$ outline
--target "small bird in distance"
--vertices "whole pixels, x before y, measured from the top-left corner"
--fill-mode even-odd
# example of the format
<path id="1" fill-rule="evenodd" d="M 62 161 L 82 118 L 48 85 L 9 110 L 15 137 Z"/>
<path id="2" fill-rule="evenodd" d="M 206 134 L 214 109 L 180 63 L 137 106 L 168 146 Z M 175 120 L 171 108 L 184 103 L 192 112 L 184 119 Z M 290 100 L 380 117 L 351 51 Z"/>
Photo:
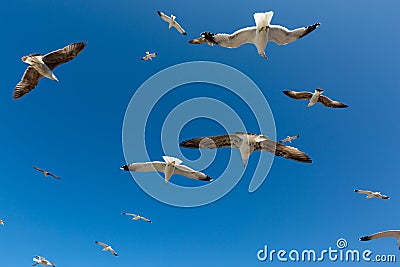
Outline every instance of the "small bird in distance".
<path id="1" fill-rule="evenodd" d="M 42 169 L 37 167 L 32 167 L 36 170 L 43 173 L 46 178 L 48 178 L 50 176 L 56 179 L 60 180 L 61 178 L 55 175 L 54 174 Z"/>
<path id="2" fill-rule="evenodd" d="M 140 219 L 146 222 L 151 223 L 152 223 L 152 221 L 142 216 L 136 214 L 123 212 L 121 214 L 132 217 L 132 220 L 138 220 Z"/>

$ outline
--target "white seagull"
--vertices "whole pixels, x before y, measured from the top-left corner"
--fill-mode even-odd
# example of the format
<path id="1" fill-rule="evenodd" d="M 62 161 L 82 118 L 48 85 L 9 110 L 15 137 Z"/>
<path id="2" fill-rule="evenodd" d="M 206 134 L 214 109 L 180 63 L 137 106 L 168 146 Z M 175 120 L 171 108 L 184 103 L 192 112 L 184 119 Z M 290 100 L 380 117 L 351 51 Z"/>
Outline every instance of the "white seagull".
<path id="1" fill-rule="evenodd" d="M 295 41 L 305 36 L 315 30 L 321 23 L 317 23 L 313 25 L 292 30 L 289 30 L 283 26 L 270 24 L 274 13 L 270 11 L 263 13 L 256 13 L 253 15 L 256 25 L 238 30 L 231 34 L 220 33 L 216 34 L 208 32 L 203 32 L 199 38 L 189 41 L 190 44 L 199 44 L 206 43 L 210 45 L 215 44 L 228 48 L 236 48 L 247 43 L 251 43 L 255 45 L 260 56 L 267 58 L 265 51 L 268 42 L 273 42 L 279 45 L 284 45 Z"/>
<path id="2" fill-rule="evenodd" d="M 397 244 L 400 251 L 400 230 L 387 230 L 389 231 L 380 232 L 367 236 L 365 236 L 358 239 L 361 241 L 367 241 L 376 239 L 381 238 L 389 237 L 393 237 L 398 239 L 398 243 Z"/>
<path id="3" fill-rule="evenodd" d="M 179 32 L 184 35 L 187 35 L 186 31 L 184 30 L 176 20 L 176 16 L 172 15 L 172 13 L 170 17 L 163 13 L 164 12 L 158 11 L 157 10 L 158 15 L 165 21 L 169 24 L 168 28 L 170 29 L 172 27 L 176 28 L 178 31 Z"/>
<path id="4" fill-rule="evenodd" d="M 132 217 L 132 220 L 138 220 L 140 219 L 146 222 L 151 223 L 152 223 L 152 221 L 142 216 L 136 214 L 130 213 L 126 213 L 125 212 L 121 213 L 121 214 Z"/>
<path id="5" fill-rule="evenodd" d="M 25 63 L 29 65 L 29 66 L 26 70 L 20 82 L 16 86 L 13 95 L 13 99 L 18 99 L 22 97 L 28 93 L 36 87 L 38 83 L 42 76 L 54 80 L 58 81 L 57 77 L 53 74 L 53 69 L 60 65 L 65 63 L 71 60 L 77 56 L 85 47 L 86 43 L 82 42 L 78 42 L 65 46 L 64 48 L 53 51 L 43 56 L 43 55 L 37 53 L 24 56 L 20 59 Z"/>
<path id="6" fill-rule="evenodd" d="M 298 139 L 300 136 L 301 135 L 298 135 L 294 136 L 287 136 L 286 138 L 279 141 L 280 143 L 284 143 L 288 142 L 291 143 L 291 141 Z"/>
<path id="7" fill-rule="evenodd" d="M 152 60 L 153 57 L 154 59 L 157 55 L 157 53 L 151 53 L 148 51 L 146 51 L 146 55 L 140 59 L 143 60 Z"/>
<path id="8" fill-rule="evenodd" d="M 39 264 L 39 265 L 46 266 L 51 266 L 55 267 L 55 264 L 48 260 L 43 257 L 39 256 L 35 256 L 33 259 L 34 263 L 35 262 L 32 266 L 35 266 Z"/>
<path id="9" fill-rule="evenodd" d="M 299 92 L 287 90 L 283 91 L 284 94 L 294 99 L 301 100 L 309 100 L 307 107 L 308 108 L 314 105 L 318 102 L 328 107 L 335 108 L 345 108 L 349 106 L 338 101 L 334 101 L 327 97 L 321 94 L 325 91 L 316 87 L 314 93 L 308 92 Z"/>
<path id="10" fill-rule="evenodd" d="M 311 158 L 303 152 L 294 147 L 283 145 L 269 139 L 267 136 L 256 134 L 240 132 L 236 132 L 235 134 L 229 134 L 217 136 L 195 138 L 181 142 L 180 146 L 188 148 L 216 148 L 229 147 L 238 148 L 241 153 L 243 163 L 246 165 L 247 160 L 252 153 L 257 150 L 267 151 L 273 153 L 277 156 L 281 156 L 290 159 L 301 162 L 310 163 L 312 162 Z"/>
<path id="11" fill-rule="evenodd" d="M 381 192 L 374 192 L 366 190 L 353 190 L 357 193 L 361 194 L 365 194 L 367 195 L 366 199 L 377 198 L 385 199 L 389 199 L 391 197 L 384 195 L 382 195 Z"/>
<path id="12" fill-rule="evenodd" d="M 163 156 L 164 162 L 158 161 L 138 163 L 134 163 L 122 166 L 120 169 L 122 170 L 136 172 L 163 172 L 165 175 L 165 183 L 168 183 L 170 179 L 173 174 L 178 174 L 190 178 L 198 180 L 207 181 L 212 181 L 212 178 L 201 172 L 192 169 L 184 165 L 181 165 L 182 161 L 176 158 L 168 156 Z"/>
<path id="13" fill-rule="evenodd" d="M 118 256 L 118 255 L 115 251 L 111 246 L 104 243 L 103 242 L 95 241 L 95 243 L 103 247 L 103 251 L 107 251 L 111 252 L 114 256 Z"/>
<path id="14" fill-rule="evenodd" d="M 5 225 L 4 220 L 0 220 L 0 225 L 4 225 L 3 226 Z"/>

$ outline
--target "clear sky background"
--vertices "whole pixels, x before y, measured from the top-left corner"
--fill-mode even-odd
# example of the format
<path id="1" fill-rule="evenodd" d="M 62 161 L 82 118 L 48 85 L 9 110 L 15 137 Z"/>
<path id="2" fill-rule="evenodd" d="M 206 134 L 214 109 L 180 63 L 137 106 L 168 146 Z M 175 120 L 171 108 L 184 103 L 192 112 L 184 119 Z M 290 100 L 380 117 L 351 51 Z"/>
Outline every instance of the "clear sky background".
<path id="1" fill-rule="evenodd" d="M 0 67 L 0 120 L 3 126 L 0 132 L 0 219 L 5 219 L 6 227 L 0 227 L 0 256 L 8 267 L 29 266 L 34 255 L 45 256 L 60 266 L 190 266 L 263 266 L 272 264 L 257 262 L 256 252 L 266 244 L 272 249 L 323 249 L 336 246 L 336 240 L 345 237 L 353 249 L 370 249 L 379 254 L 394 254 L 400 258 L 395 239 L 379 240 L 363 243 L 356 240 L 361 236 L 383 230 L 399 229 L 400 184 L 398 158 L 400 129 L 398 124 L 400 79 L 398 73 L 400 38 L 397 33 L 399 2 L 394 0 L 370 1 L 297 1 L 293 0 L 275 1 L 90 1 L 78 0 L 60 1 L 26 0 L 3 3 L 0 13 L 2 60 Z M 313 157 L 313 164 L 303 164 L 276 157 L 266 182 L 254 194 L 247 193 L 251 175 L 245 175 L 240 182 L 227 196 L 212 204 L 198 208 L 177 208 L 160 203 L 143 192 L 128 173 L 118 170 L 125 162 L 122 150 L 121 131 L 126 108 L 136 89 L 150 76 L 169 66 L 195 60 L 207 60 L 227 64 L 245 73 L 261 88 L 274 114 L 278 138 L 300 134 L 294 145 Z M 255 47 L 248 45 L 235 49 L 188 45 L 187 41 L 198 36 L 202 31 L 229 32 L 254 24 L 252 16 L 255 11 L 275 11 L 272 23 L 294 28 L 321 22 L 321 27 L 305 38 L 287 46 L 267 45 L 268 61 L 257 55 Z M 27 66 L 20 61 L 21 56 L 36 52 L 46 53 L 76 41 L 85 41 L 89 44 L 77 58 L 55 70 L 60 83 L 43 78 L 36 89 L 18 101 L 12 101 L 12 92 Z M 155 133 L 154 144 L 160 144 L 158 129 L 174 103 L 196 96 L 223 98 L 245 118 L 252 111 L 241 103 L 208 85 L 194 85 L 169 95 L 151 127 Z M 351 107 L 344 110 L 334 110 L 318 105 L 305 110 L 306 102 L 289 99 L 280 92 L 287 89 L 312 91 L 315 87 L 325 88 L 327 96 L 342 101 Z M 189 124 L 182 130 L 181 140 L 198 136 L 224 134 L 223 129 L 212 121 L 200 120 Z M 189 35 L 183 36 L 172 30 L 156 15 L 157 9 L 176 16 Z M 391 196 L 390 200 L 366 200 L 352 191 L 357 188 L 376 190 Z M 153 220 L 153 224 L 134 222 L 121 215 L 122 211 L 139 213 Z M 61 181 L 46 179 L 31 168 L 35 165 L 47 169 L 62 177 Z M 206 172 L 215 178 L 227 162 L 222 153 L 220 161 L 216 161 Z M 94 244 L 95 239 L 111 244 L 121 256 L 115 257 Z M 138 60 L 147 50 L 157 52 L 159 56 L 150 63 Z M 301 263 L 302 266 L 328 266 L 331 262 L 318 263 Z M 161 159 L 162 152 L 150 151 L 155 160 Z M 190 158 L 196 157 L 196 151 L 182 151 Z M 288 263 L 274 263 L 274 266 L 295 265 Z M 249 130 L 256 127 L 250 119 Z M 247 169 L 253 166 L 251 157 Z"/>

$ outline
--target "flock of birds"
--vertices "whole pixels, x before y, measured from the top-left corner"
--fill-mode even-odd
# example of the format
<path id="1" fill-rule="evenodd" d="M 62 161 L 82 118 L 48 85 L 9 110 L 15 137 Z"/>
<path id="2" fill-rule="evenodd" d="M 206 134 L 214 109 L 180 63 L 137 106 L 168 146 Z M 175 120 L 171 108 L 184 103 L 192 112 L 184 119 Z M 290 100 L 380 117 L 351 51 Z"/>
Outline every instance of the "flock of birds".
<path id="1" fill-rule="evenodd" d="M 260 56 L 267 58 L 265 51 L 268 42 L 273 42 L 279 45 L 284 45 L 295 41 L 307 35 L 317 29 L 320 24 L 318 23 L 312 25 L 291 30 L 279 25 L 270 25 L 273 15 L 273 11 L 262 13 L 255 13 L 253 17 L 256 25 L 243 28 L 236 31 L 231 34 L 203 32 L 200 37 L 189 41 L 190 44 L 201 44 L 206 43 L 211 46 L 216 45 L 228 48 L 236 48 L 247 43 L 254 44 Z M 312 159 L 305 153 L 294 147 L 283 144 L 290 143 L 300 137 L 299 135 L 286 137 L 278 142 L 271 140 L 266 136 L 259 134 L 237 132 L 232 134 L 195 138 L 181 142 L 180 146 L 186 148 L 204 148 L 211 149 L 228 147 L 233 148 L 239 148 L 244 166 L 252 153 L 257 150 L 266 151 L 282 157 L 304 163 L 311 163 Z M 14 89 L 13 98 L 18 99 L 26 95 L 36 87 L 42 77 L 57 81 L 59 81 L 53 71 L 58 66 L 70 61 L 80 54 L 87 44 L 83 42 L 73 43 L 44 55 L 37 53 L 24 56 L 20 59 L 28 65 L 20 81 Z M 204 181 L 212 181 L 212 177 L 181 164 L 182 160 L 169 156 L 162 156 L 164 161 L 142 162 L 133 163 L 122 166 L 120 169 L 131 172 L 163 172 L 167 184 L 174 173 L 193 179 Z M 347 108 L 346 104 L 333 100 L 321 94 L 325 91 L 318 88 L 313 92 L 282 91 L 284 94 L 293 99 L 309 101 L 307 107 L 320 103 L 327 107 L 334 108 Z M 188 34 L 177 21 L 174 15 L 168 16 L 160 11 L 156 11 L 161 19 L 168 23 L 168 29 L 174 28 L 183 35 Z M 400 250 L 400 230 L 391 230 L 363 237 L 358 240 L 365 241 L 385 237 L 394 237 L 399 239 L 398 244 Z M 362 190 L 355 190 L 356 193 L 367 195 L 367 199 L 374 198 L 389 199 L 389 197 L 377 192 Z M 55 266 L 54 263 L 41 256 L 34 256 L 32 265 Z M 151 224 L 151 220 L 136 214 L 123 212 L 122 215 L 128 216 L 135 220 L 142 220 Z M 103 251 L 108 251 L 117 256 L 116 252 L 110 245 L 95 240 L 96 245 L 103 247 Z M 62 179 L 54 174 L 38 167 L 33 167 L 36 171 L 41 172 L 46 177 L 52 177 L 59 180 Z M 151 60 L 156 57 L 157 53 L 151 53 L 147 51 L 145 56 L 140 60 Z M 4 226 L 4 220 L 0 220 L 0 224 Z"/>

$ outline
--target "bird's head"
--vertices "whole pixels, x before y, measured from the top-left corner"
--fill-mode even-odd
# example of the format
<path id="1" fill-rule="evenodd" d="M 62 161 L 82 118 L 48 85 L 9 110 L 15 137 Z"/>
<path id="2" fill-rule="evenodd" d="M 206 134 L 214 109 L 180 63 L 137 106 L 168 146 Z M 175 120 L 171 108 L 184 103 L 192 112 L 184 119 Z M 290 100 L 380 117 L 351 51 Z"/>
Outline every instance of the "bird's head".
<path id="1" fill-rule="evenodd" d="M 323 89 L 317 88 L 314 90 L 320 94 L 321 94 L 325 91 Z"/>

